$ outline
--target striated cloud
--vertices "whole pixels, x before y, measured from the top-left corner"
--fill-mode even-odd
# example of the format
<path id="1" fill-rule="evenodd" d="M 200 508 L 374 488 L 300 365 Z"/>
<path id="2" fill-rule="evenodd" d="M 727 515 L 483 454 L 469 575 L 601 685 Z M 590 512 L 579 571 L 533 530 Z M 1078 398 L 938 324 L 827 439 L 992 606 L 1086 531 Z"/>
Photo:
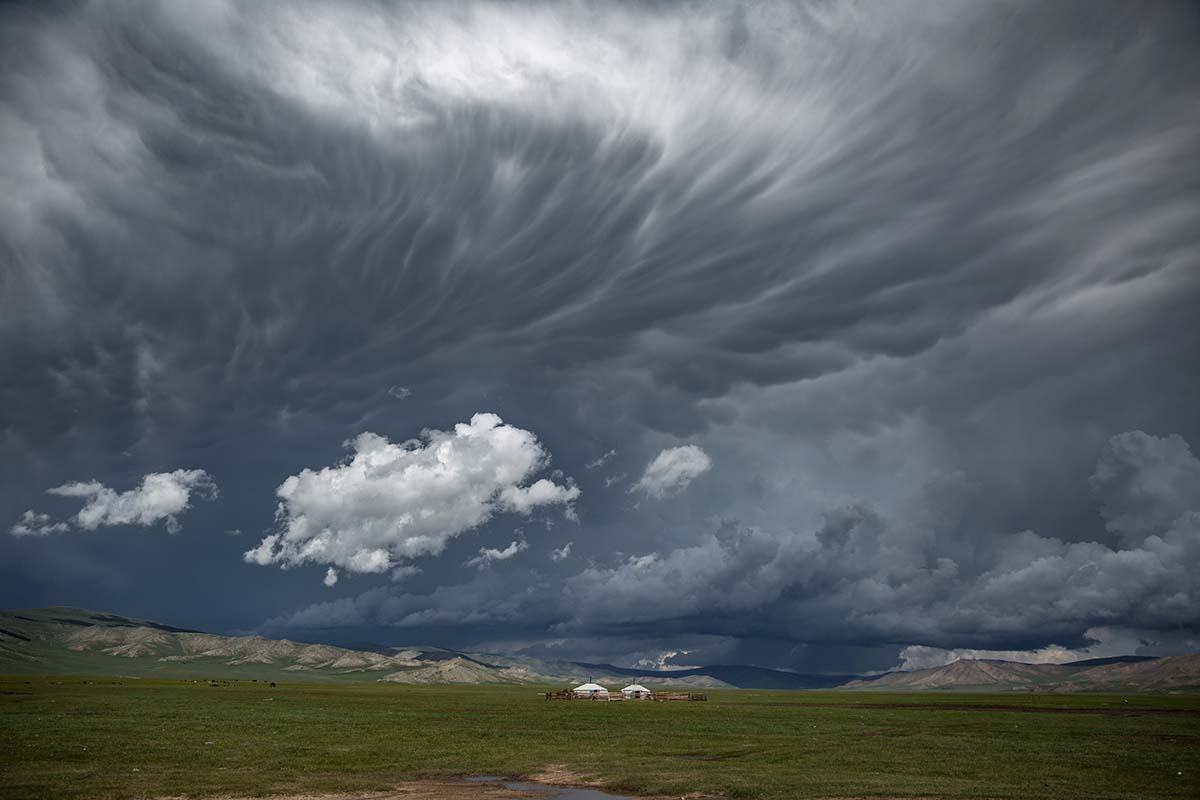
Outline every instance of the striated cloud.
<path id="1" fill-rule="evenodd" d="M 1140 630 L 1148 642 L 1200 628 L 1171 598 L 1193 599 L 1186 579 L 1196 478 L 1185 443 L 1200 444 L 1200 325 L 1200 101 L 1194 10 L 1187 4 L 1081 0 L 1038 3 L 854 2 L 508 2 L 92 3 L 0 3 L 0 516 L 22 535 L 0 537 L 0 601 L 9 607 L 70 595 L 96 607 L 121 607 L 136 580 L 141 616 L 174 617 L 179 569 L 205 585 L 237 585 L 180 623 L 217 628 L 309 607 L 323 587 L 276 569 L 245 579 L 247 543 L 233 536 L 175 538 L 170 555 L 122 537 L 52 536 L 84 503 L 96 525 L 154 518 L 112 500 L 167 464 L 200 464 L 221 479 L 222 501 L 191 511 L 213 530 L 264 531 L 251 562 L 350 572 L 370 595 L 320 617 L 403 624 L 424 641 L 554 637 L 589 654 L 689 652 L 688 658 L 823 669 L 892 667 L 904 647 L 1023 652 L 1089 648 L 1089 629 Z M 529 434 L 566 477 L 536 471 L 508 482 L 472 474 L 453 427 L 485 408 Z M 521 558 L 463 575 L 482 542 L 510 542 L 508 514 L 580 513 L 569 560 Z M 362 432 L 412 432 L 438 429 L 461 472 L 438 474 L 427 438 L 410 445 Z M 650 469 L 629 459 L 686 443 L 706 455 Z M 549 553 L 566 540 L 532 523 L 524 531 L 531 552 Z M 83 474 L 97 483 L 72 499 L 42 494 Z M 482 449 L 520 472 L 532 450 Z M 645 600 L 645 612 L 600 594 L 608 587 Z M 711 591 L 670 571 L 687 567 L 710 577 Z M 643 612 L 665 640 L 646 641 Z"/>

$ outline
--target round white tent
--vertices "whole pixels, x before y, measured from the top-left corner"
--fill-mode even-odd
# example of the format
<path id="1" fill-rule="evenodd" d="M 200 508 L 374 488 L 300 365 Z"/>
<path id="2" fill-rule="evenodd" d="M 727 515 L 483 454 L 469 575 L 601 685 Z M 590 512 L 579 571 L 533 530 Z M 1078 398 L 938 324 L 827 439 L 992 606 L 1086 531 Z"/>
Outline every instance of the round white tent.
<path id="1" fill-rule="evenodd" d="M 626 698 L 635 699 L 639 699 L 648 698 L 651 693 L 647 688 L 639 684 L 632 684 L 620 690 Z"/>
<path id="2" fill-rule="evenodd" d="M 610 692 L 604 687 L 594 683 L 588 682 L 574 688 L 573 691 L 577 697 L 590 697 L 588 698 L 598 697 L 607 698 Z"/>

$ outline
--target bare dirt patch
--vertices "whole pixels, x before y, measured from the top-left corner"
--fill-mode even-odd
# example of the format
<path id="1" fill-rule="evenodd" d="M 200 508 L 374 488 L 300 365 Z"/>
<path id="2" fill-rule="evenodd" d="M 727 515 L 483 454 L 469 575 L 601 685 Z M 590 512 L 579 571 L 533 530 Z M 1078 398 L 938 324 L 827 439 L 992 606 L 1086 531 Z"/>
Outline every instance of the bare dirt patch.
<path id="1" fill-rule="evenodd" d="M 601 787 L 599 783 L 587 776 L 572 772 L 561 765 L 551 765 L 512 789 L 501 780 L 431 779 L 407 781 L 385 791 L 373 792 L 283 794 L 252 798 L 239 795 L 215 797 L 211 800 L 555 800 L 561 796 L 555 790 L 561 788 L 563 798 L 574 797 L 571 789 L 582 790 L 589 799 Z M 720 796 L 701 793 L 689 793 L 678 800 L 726 800 Z M 155 800 L 192 800 L 182 796 L 166 796 Z M 664 797 L 644 797 L 637 800 L 668 800 Z M 627 800 L 620 795 L 612 794 L 613 800 Z M 674 794 L 669 800 L 676 800 Z"/>
<path id="2" fill-rule="evenodd" d="M 323 794 L 297 794 L 275 795 L 254 800 L 535 800 L 548 800 L 548 793 L 509 789 L 498 783 L 484 783 L 461 780 L 415 780 L 402 783 L 391 789 L 380 792 L 362 792 Z M 213 800 L 253 800 L 240 796 L 224 796 Z M 182 797 L 162 797 L 157 800 L 187 800 Z"/>
<path id="3" fill-rule="evenodd" d="M 600 787 L 600 783 L 594 776 L 572 771 L 562 764 L 546 765 L 540 771 L 526 777 L 529 781 L 553 786 L 569 786 Z"/>

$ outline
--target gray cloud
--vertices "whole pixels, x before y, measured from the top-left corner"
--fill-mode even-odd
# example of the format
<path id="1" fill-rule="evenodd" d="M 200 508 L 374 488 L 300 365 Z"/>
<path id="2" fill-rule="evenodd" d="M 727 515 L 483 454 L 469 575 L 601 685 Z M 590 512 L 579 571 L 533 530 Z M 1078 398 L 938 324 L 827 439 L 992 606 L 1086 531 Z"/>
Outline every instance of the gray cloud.
<path id="1" fill-rule="evenodd" d="M 827 515 L 824 524 L 812 532 L 770 533 L 754 529 L 725 529 L 683 549 L 631 558 L 613 568 L 592 567 L 565 582 L 566 627 L 678 623 L 691 632 L 732 634 L 738 631 L 813 640 L 876 640 L 966 647 L 975 642 L 1000 642 L 1055 637 L 1060 642 L 1074 641 L 1090 627 L 1116 624 L 1163 632 L 1195 627 L 1200 585 L 1193 567 L 1200 554 L 1200 511 L 1200 495 L 1193 496 L 1187 512 L 1173 506 L 1179 495 L 1171 494 L 1157 503 L 1141 497 L 1142 519 L 1162 521 L 1144 532 L 1137 544 L 1115 548 L 1093 541 L 1068 542 L 1027 531 L 998 537 L 986 559 L 963 565 L 939 553 L 937 530 L 923 528 L 932 520 L 886 519 L 863 507 L 850 507 Z M 1178 437 L 1158 439 L 1136 432 L 1112 438 L 1096 474 L 1105 474 L 1114 452 L 1125 452 L 1132 441 L 1143 451 L 1172 453 L 1173 472 L 1154 462 L 1160 478 L 1192 474 L 1200 465 Z"/>
<path id="2" fill-rule="evenodd" d="M 1090 481 L 1093 490 L 1102 503 L 1101 510 L 1108 530 L 1118 535 L 1122 542 L 1136 544 L 1165 529 L 1185 511 L 1200 509 L 1200 461 L 1193 456 L 1187 443 L 1177 435 L 1159 438 L 1135 430 L 1110 439 Z"/>

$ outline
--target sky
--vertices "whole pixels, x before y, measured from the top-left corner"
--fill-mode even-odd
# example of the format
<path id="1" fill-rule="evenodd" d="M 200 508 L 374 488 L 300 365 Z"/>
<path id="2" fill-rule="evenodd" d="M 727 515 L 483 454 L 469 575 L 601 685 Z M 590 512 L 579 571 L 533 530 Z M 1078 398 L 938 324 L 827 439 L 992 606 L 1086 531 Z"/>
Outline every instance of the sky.
<path id="1" fill-rule="evenodd" d="M 91 2 L 0 5 L 0 607 L 76 605 L 211 631 L 337 643 L 409 644 L 664 667 L 734 662 L 817 673 L 925 667 L 969 655 L 1045 660 L 1200 651 L 1200 55 L 1200 12 L 1191 2 L 807 2 L 573 3 Z"/>

